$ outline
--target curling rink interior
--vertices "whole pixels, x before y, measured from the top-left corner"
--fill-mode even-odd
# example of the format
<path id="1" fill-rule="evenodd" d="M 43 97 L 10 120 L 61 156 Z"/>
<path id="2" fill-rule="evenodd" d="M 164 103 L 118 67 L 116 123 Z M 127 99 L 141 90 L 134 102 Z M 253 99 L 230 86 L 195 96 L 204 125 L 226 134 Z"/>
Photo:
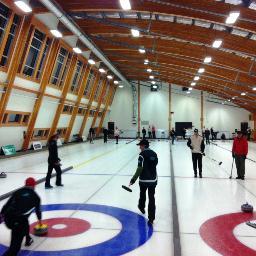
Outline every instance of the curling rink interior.
<path id="1" fill-rule="evenodd" d="M 240 208 L 243 203 L 247 202 L 256 206 L 256 175 L 255 170 L 256 164 L 251 161 L 246 160 L 246 169 L 245 180 L 235 180 L 236 174 L 235 165 L 233 171 L 233 180 L 229 179 L 232 164 L 231 147 L 231 142 L 216 142 L 218 146 L 212 144 L 206 147 L 206 155 L 223 162 L 220 166 L 216 162 L 203 157 L 203 179 L 193 177 L 191 154 L 184 141 L 176 142 L 172 147 L 168 140 L 158 141 L 152 141 L 150 147 L 157 152 L 159 158 L 158 171 L 158 185 L 156 189 L 156 217 L 153 228 L 147 225 L 147 215 L 143 216 L 137 208 L 139 193 L 138 181 L 132 186 L 133 192 L 129 193 L 121 188 L 121 185 L 128 185 L 131 178 L 136 169 L 139 149 L 136 145 L 137 140 L 127 144 L 128 140 L 123 140 L 117 145 L 112 141 L 105 145 L 100 139 L 93 144 L 83 143 L 59 148 L 59 154 L 63 164 L 62 169 L 73 165 L 73 169 L 63 174 L 63 181 L 64 187 L 55 187 L 55 177 L 51 183 L 55 188 L 45 191 L 43 182 L 35 188 L 41 198 L 43 207 L 43 219 L 51 222 L 51 231 L 48 237 L 33 237 L 34 241 L 31 247 L 22 247 L 21 255 L 55 255 L 112 256 L 117 255 L 142 256 L 174 256 L 173 236 L 178 222 L 181 250 L 183 256 L 256 255 L 256 247 L 255 243 L 256 229 L 246 226 L 246 221 L 256 219 L 252 214 L 241 213 Z M 8 178 L 0 180 L 1 195 L 6 193 L 23 185 L 25 178 L 33 175 L 37 180 L 46 176 L 48 151 L 1 160 L 1 169 L 6 171 Z M 9 245 L 10 231 L 1 223 L 0 228 L 0 254 Z M 173 167 L 178 216 L 173 219 L 173 210 L 175 206 L 172 200 L 172 184 L 171 169 Z M 255 143 L 250 143 L 248 157 L 254 160 L 256 148 Z M 35 213 L 29 218 L 32 225 L 36 220 Z M 1 208 L 6 200 L 0 202 Z"/>

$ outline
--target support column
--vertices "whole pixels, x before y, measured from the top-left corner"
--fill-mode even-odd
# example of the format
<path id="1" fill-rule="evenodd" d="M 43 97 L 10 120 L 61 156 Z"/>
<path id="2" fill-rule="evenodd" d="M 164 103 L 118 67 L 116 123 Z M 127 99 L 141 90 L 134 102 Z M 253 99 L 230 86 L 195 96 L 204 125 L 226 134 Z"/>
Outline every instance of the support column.
<path id="1" fill-rule="evenodd" d="M 102 91 L 101 89 L 100 96 L 98 102 L 98 104 L 95 112 L 94 115 L 92 123 L 92 125 L 90 126 L 94 127 L 97 120 L 98 115 L 100 110 L 100 106 L 101 106 L 104 94 L 105 89 L 106 91 L 107 84 L 107 80 L 106 78 L 103 82 Z"/>
<path id="2" fill-rule="evenodd" d="M 140 110 L 140 96 L 141 98 L 140 91 L 140 81 L 138 81 L 138 137 L 140 138 L 141 123 L 140 112 L 141 108 Z"/>
<path id="3" fill-rule="evenodd" d="M 103 110 L 102 116 L 100 121 L 99 126 L 96 132 L 96 136 L 98 136 L 103 125 L 104 120 L 106 115 L 108 111 L 108 109 L 111 103 L 111 100 L 116 91 L 117 86 L 112 85 L 110 88 L 107 98 L 105 105 L 104 112 Z"/>
<path id="4" fill-rule="evenodd" d="M 254 125 L 253 134 L 253 140 L 256 141 L 256 113 L 253 113 L 253 121 Z"/>
<path id="5" fill-rule="evenodd" d="M 82 98 L 84 94 L 84 92 L 91 69 L 91 68 L 92 67 L 87 65 L 85 68 L 83 77 L 82 78 L 79 84 L 79 87 L 78 94 L 75 106 L 73 111 L 72 114 L 68 127 L 65 137 L 64 142 L 67 143 L 68 143 L 70 137 L 75 121 L 76 118 L 78 113 L 80 103 L 81 103 Z"/>
<path id="6" fill-rule="evenodd" d="M 56 132 L 59 120 L 62 113 L 65 102 L 68 92 L 72 80 L 73 74 L 74 72 L 76 67 L 77 57 L 75 54 L 73 54 L 70 61 L 67 74 L 66 77 L 63 87 L 61 98 L 56 112 L 55 115 L 52 126 L 50 130 L 49 137 L 50 137 Z"/>
<path id="7" fill-rule="evenodd" d="M 51 70 L 53 69 L 55 62 L 55 57 L 57 53 L 59 44 L 58 40 L 54 40 L 49 51 L 48 55 L 42 75 L 39 92 L 37 94 L 37 98 L 34 105 L 33 111 L 31 114 L 30 120 L 27 129 L 26 136 L 23 143 L 23 150 L 27 150 L 28 148 L 33 135 L 33 132 L 38 115 L 39 111 L 41 107 L 47 86 L 51 77 Z"/>
<path id="8" fill-rule="evenodd" d="M 169 120 L 168 118 L 169 124 L 169 134 L 172 128 L 172 107 L 171 109 L 172 97 L 171 90 L 172 86 L 173 85 L 169 84 Z"/>
<path id="9" fill-rule="evenodd" d="M 204 124 L 204 98 L 203 91 L 201 91 L 201 116 L 200 120 L 201 124 L 201 130 L 203 130 Z"/>
<path id="10" fill-rule="evenodd" d="M 94 98 L 98 83 L 99 83 L 100 77 L 100 72 L 97 72 L 95 80 L 91 90 L 91 92 L 88 104 L 87 103 L 87 108 L 82 124 L 79 132 L 79 136 L 82 136 L 86 125 L 87 120 L 89 116 L 92 104 Z"/>

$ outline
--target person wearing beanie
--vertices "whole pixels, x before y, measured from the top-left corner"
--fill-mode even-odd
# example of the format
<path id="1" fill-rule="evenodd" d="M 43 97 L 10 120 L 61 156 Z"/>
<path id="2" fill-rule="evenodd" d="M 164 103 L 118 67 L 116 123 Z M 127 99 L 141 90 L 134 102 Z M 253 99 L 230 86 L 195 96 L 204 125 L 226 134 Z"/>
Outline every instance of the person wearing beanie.
<path id="1" fill-rule="evenodd" d="M 191 149 L 192 155 L 192 159 L 194 172 L 194 176 L 196 179 L 197 175 L 197 167 L 198 165 L 199 173 L 199 177 L 202 178 L 202 157 L 204 154 L 205 145 L 204 142 L 203 138 L 198 133 L 198 129 L 195 129 L 194 131 L 194 135 L 192 135 L 189 139 L 187 143 L 187 146 Z"/>
<path id="2" fill-rule="evenodd" d="M 58 152 L 57 141 L 60 135 L 56 134 L 52 136 L 51 137 L 48 143 L 49 156 L 48 159 L 48 170 L 45 183 L 45 189 L 49 189 L 53 188 L 50 183 L 51 175 L 54 168 L 56 172 L 56 186 L 63 186 L 63 185 L 61 181 L 61 174 L 62 174 L 60 161 L 61 161 L 59 157 L 58 156 Z"/>
<path id="3" fill-rule="evenodd" d="M 34 178 L 30 177 L 25 180 L 25 185 L 23 188 L 19 189 L 11 196 L 7 202 L 3 207 L 1 211 L 1 215 L 3 216 L 5 224 L 11 231 L 11 241 L 9 249 L 2 256 L 15 256 L 19 253 L 23 239 L 26 237 L 25 246 L 29 246 L 33 243 L 33 239 L 29 236 L 29 224 L 28 219 L 34 210 L 41 226 L 41 220 L 42 216 L 40 206 L 40 198 L 34 190 L 36 185 L 36 182 Z"/>
<path id="4" fill-rule="evenodd" d="M 236 179 L 239 179 L 244 180 L 245 172 L 245 160 L 247 156 L 248 152 L 248 142 L 245 135 L 244 137 L 241 131 L 237 131 L 237 136 L 234 138 L 232 150 L 232 155 L 235 160 L 237 171 L 237 175 Z"/>
<path id="5" fill-rule="evenodd" d="M 149 199 L 148 206 L 148 224 L 152 225 L 155 218 L 155 213 L 156 209 L 155 202 L 155 190 L 157 183 L 157 172 L 156 167 L 158 163 L 158 159 L 157 155 L 154 151 L 149 148 L 149 144 L 148 140 L 144 139 L 137 145 L 140 146 L 141 153 L 139 154 L 138 165 L 136 172 L 130 181 L 130 186 L 134 184 L 139 176 L 140 196 L 138 206 L 139 210 L 144 214 L 145 212 L 146 192 L 148 189 L 148 195 Z"/>

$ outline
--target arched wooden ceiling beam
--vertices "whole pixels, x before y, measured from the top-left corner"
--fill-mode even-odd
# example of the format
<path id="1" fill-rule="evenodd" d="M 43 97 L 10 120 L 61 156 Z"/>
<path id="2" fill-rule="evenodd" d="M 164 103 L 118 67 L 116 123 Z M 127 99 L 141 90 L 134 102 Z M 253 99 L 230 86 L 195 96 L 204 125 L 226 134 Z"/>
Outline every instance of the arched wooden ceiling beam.
<path id="1" fill-rule="evenodd" d="M 241 14 L 238 20 L 234 26 L 235 27 L 243 29 L 250 31 L 256 31 L 255 22 L 255 11 L 249 9 L 244 7 L 239 6 L 235 6 L 223 3 L 219 3 L 211 0 L 202 0 L 198 1 L 192 0 L 174 0 L 170 1 L 150 0 L 139 1 L 133 0 L 131 2 L 132 8 L 132 12 L 149 12 L 155 14 L 172 15 L 176 15 L 211 22 L 222 24 L 225 24 L 225 21 L 230 12 L 230 11 L 239 10 Z M 105 1 L 101 0 L 89 1 L 83 1 L 79 0 L 67 1 L 57 0 L 64 10 L 68 12 L 95 11 L 121 11 L 120 6 L 118 1 Z"/>

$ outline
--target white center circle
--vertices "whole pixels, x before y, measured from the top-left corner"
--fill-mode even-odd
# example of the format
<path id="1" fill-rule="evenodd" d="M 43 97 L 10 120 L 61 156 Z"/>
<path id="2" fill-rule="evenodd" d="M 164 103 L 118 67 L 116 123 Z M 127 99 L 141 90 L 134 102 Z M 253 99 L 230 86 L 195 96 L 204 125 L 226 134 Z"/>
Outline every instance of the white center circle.
<path id="1" fill-rule="evenodd" d="M 57 225 L 53 225 L 52 228 L 58 230 L 64 229 L 68 226 L 64 224 L 55 224 Z"/>

